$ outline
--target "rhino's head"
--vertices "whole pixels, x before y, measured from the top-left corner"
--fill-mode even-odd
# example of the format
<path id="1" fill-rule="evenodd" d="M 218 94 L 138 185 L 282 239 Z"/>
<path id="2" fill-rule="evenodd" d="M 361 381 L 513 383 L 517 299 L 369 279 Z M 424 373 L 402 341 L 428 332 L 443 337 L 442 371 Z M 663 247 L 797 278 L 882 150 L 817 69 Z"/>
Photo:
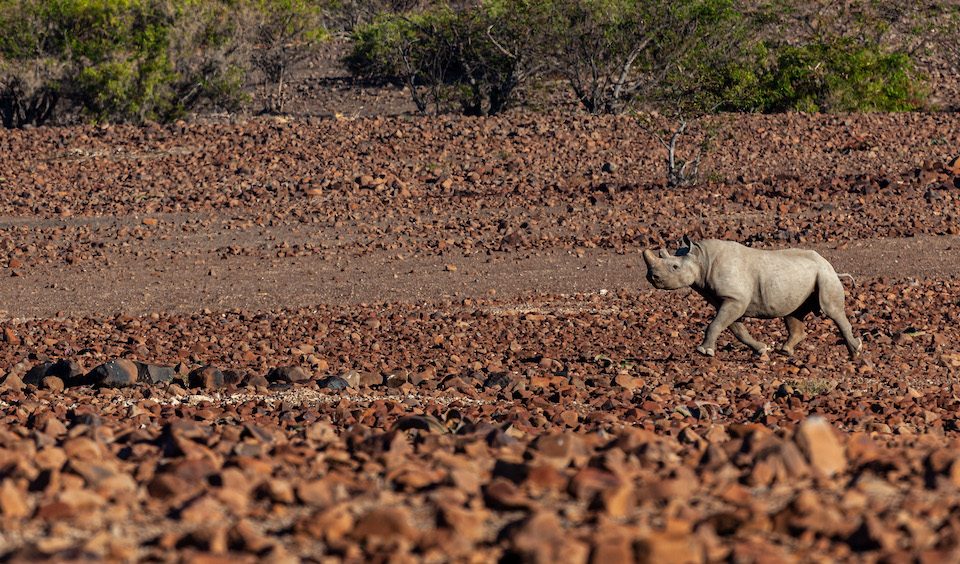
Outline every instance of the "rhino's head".
<path id="1" fill-rule="evenodd" d="M 642 253 L 647 266 L 647 279 L 655 288 L 671 290 L 690 286 L 700 279 L 701 271 L 701 266 L 699 258 L 699 248 L 694 245 L 688 237 L 684 236 L 681 247 L 675 255 L 671 255 L 663 248 L 657 254 L 648 249 Z"/>

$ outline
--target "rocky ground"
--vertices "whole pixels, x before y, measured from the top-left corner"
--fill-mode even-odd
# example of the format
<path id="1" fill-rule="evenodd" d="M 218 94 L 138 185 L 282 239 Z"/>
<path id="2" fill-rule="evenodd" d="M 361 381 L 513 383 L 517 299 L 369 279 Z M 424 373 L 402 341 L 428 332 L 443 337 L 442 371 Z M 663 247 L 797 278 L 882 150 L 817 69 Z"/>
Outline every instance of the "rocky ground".
<path id="1" fill-rule="evenodd" d="M 284 560 L 577 561 L 954 561 L 960 558 L 960 328 L 960 168 L 950 162 L 960 151 L 960 119 L 954 114 L 831 116 L 720 116 L 696 131 L 683 150 L 712 135 L 701 186 L 681 190 L 664 186 L 660 145 L 634 119 L 516 115 L 499 118 L 284 119 L 146 127 L 45 128 L 0 134 L 0 553 L 7 560 L 68 559 L 232 561 Z M 795 356 L 757 357 L 725 335 L 713 360 L 692 352 L 712 312 L 694 293 L 654 291 L 645 281 L 639 251 L 683 236 L 733 238 L 762 248 L 815 247 L 857 282 L 848 286 L 847 313 L 866 343 L 863 357 L 850 361 L 830 322 L 812 318 Z M 781 322 L 749 323 L 769 343 L 785 339 Z"/>

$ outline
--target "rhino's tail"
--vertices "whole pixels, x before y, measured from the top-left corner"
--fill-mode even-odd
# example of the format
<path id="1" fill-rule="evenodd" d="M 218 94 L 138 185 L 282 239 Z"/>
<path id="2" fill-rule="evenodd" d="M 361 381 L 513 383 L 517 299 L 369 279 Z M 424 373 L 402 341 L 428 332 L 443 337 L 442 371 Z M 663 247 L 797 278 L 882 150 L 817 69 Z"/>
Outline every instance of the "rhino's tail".
<path id="1" fill-rule="evenodd" d="M 850 274 L 848 273 L 839 273 L 837 274 L 838 278 L 844 278 L 844 277 L 848 278 L 853 286 L 855 287 L 857 286 L 855 278 Z"/>

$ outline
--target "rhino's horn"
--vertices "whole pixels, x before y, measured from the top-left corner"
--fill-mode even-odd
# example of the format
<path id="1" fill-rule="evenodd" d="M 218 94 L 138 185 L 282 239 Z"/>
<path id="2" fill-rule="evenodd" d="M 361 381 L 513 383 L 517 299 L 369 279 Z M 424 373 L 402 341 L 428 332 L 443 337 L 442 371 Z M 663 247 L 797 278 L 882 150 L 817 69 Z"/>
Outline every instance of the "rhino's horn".
<path id="1" fill-rule="evenodd" d="M 643 257 L 648 266 L 652 266 L 655 261 L 657 260 L 656 255 L 649 249 L 643 250 Z"/>
<path id="2" fill-rule="evenodd" d="M 662 248 L 661 250 L 660 248 L 659 254 L 660 258 L 668 258 L 670 255 L 666 248 Z"/>

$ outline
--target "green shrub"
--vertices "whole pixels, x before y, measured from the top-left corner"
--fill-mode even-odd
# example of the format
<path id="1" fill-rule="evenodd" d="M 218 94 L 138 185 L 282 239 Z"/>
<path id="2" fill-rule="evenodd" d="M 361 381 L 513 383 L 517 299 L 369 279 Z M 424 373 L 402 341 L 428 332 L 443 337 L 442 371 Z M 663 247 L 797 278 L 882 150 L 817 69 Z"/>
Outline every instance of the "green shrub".
<path id="1" fill-rule="evenodd" d="M 240 55 L 239 21 L 231 4 L 216 0 L 0 0 L 0 107 L 6 128 L 41 123 L 53 118 L 57 107 L 74 110 L 92 121 L 114 120 L 131 121 L 175 119 L 203 103 L 235 109 L 243 99 L 244 62 Z M 46 108 L 46 111 L 26 111 L 22 108 Z M 56 69 L 41 72 L 24 69 Z"/>
<path id="2" fill-rule="evenodd" d="M 251 0 L 248 8 L 249 28 L 251 34 L 252 52 L 251 63 L 261 74 L 263 90 L 264 110 L 271 113 L 282 112 L 289 96 L 286 86 L 289 69 L 316 51 L 319 45 L 329 37 L 323 25 L 323 10 L 319 4 L 311 0 Z"/>
<path id="3" fill-rule="evenodd" d="M 724 107 L 729 101 L 751 96 L 758 82 L 758 64 L 765 59 L 766 46 L 755 38 L 756 28 L 736 8 L 733 2 L 725 0 L 688 0 L 672 4 L 670 18 L 661 25 L 649 68 L 654 81 L 651 87 L 639 92 L 643 97 L 641 102 L 658 107 L 671 113 L 688 117 L 716 111 Z"/>
<path id="4" fill-rule="evenodd" d="M 347 67 L 357 76 L 395 81 L 409 87 L 413 100 L 422 113 L 432 108 L 435 114 L 455 107 L 468 115 L 489 115 L 501 112 L 517 102 L 521 87 L 545 65 L 538 51 L 539 28 L 533 23 L 545 2 L 518 0 L 499 0 L 457 9 L 442 5 L 424 11 L 401 14 L 384 13 L 371 24 L 358 27 L 353 33 L 354 48 L 346 59 Z"/>
<path id="5" fill-rule="evenodd" d="M 926 94 L 920 77 L 909 56 L 904 53 L 885 53 L 877 45 L 857 45 L 848 40 L 835 40 L 829 43 L 819 41 L 797 46 L 785 45 L 768 50 L 749 65 L 718 67 L 716 74 L 730 79 L 724 87 L 729 94 L 719 108 L 730 111 L 758 111 L 768 113 L 788 111 L 823 112 L 909 111 L 923 108 Z"/>
<path id="6" fill-rule="evenodd" d="M 852 111 L 907 111 L 921 108 L 924 93 L 919 86 L 919 77 L 909 56 L 904 53 L 885 53 L 876 45 L 854 45 L 848 41 L 836 41 L 832 43 L 817 43 L 796 47 L 785 47 L 778 54 L 776 65 L 764 80 L 765 98 L 764 111 L 796 110 L 845 112 Z"/>

